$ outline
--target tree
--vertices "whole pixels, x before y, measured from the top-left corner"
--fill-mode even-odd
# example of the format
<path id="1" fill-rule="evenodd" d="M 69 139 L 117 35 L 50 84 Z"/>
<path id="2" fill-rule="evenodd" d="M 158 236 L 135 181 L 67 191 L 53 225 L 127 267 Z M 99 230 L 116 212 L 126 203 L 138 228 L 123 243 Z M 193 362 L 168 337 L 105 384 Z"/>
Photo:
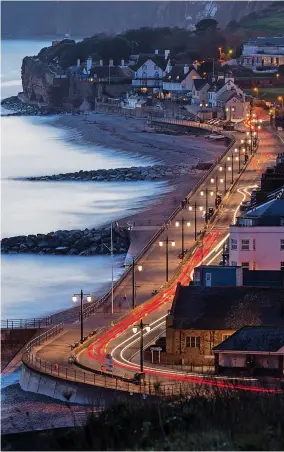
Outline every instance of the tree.
<path id="1" fill-rule="evenodd" d="M 210 32 L 214 31 L 213 32 L 217 30 L 218 26 L 218 22 L 214 19 L 203 19 L 196 24 L 196 32 L 197 34 L 206 33 L 210 31 Z"/>
<path id="2" fill-rule="evenodd" d="M 227 24 L 226 29 L 227 29 L 232 32 L 233 32 L 237 31 L 240 27 L 240 25 L 237 21 L 233 20 L 231 21 Z"/>

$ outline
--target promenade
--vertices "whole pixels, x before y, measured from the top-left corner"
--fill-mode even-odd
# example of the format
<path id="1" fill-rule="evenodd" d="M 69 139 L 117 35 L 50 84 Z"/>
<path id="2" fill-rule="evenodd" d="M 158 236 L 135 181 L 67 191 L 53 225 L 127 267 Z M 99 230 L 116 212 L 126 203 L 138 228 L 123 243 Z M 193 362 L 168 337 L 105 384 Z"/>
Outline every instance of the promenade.
<path id="1" fill-rule="evenodd" d="M 220 250 L 212 256 L 212 251 L 216 246 L 228 233 L 228 228 L 233 219 L 239 204 L 250 192 L 245 193 L 242 188 L 251 187 L 260 180 L 261 174 L 267 166 L 274 164 L 276 155 L 280 152 L 283 146 L 277 135 L 269 129 L 265 129 L 260 136 L 260 145 L 257 153 L 249 163 L 245 171 L 240 176 L 238 163 L 228 169 L 228 157 L 233 158 L 239 154 L 234 152 L 239 145 L 242 133 L 235 133 L 236 141 L 199 185 L 198 189 L 189 194 L 187 208 L 175 212 L 165 230 L 159 234 L 146 251 L 136 262 L 143 267 L 142 271 L 135 270 L 136 282 L 136 309 L 131 312 L 132 272 L 128 273 L 115 292 L 115 311 L 113 315 L 104 307 L 110 305 L 110 298 L 106 299 L 103 305 L 92 315 L 84 321 L 84 331 L 88 333 L 94 330 L 109 329 L 111 322 L 118 325 L 122 318 L 127 320 L 128 327 L 146 314 L 149 323 L 166 312 L 171 303 L 173 292 L 152 313 L 144 311 L 150 303 L 142 304 L 152 298 L 152 292 L 154 288 L 158 288 L 166 284 L 166 264 L 165 243 L 167 236 L 170 242 L 175 241 L 175 246 L 169 246 L 169 280 L 183 269 L 188 282 L 190 270 L 200 263 L 200 255 L 205 263 L 209 263 L 208 254 L 212 260 L 220 256 Z M 199 258 L 193 259 L 189 256 L 182 268 L 179 268 L 181 261 L 179 257 L 181 250 L 181 222 L 183 217 L 185 223 L 184 236 L 184 248 L 191 249 L 194 245 L 194 209 L 189 211 L 188 207 L 197 205 L 196 228 L 198 232 L 204 229 L 204 220 L 201 216 L 206 204 L 205 194 L 207 188 L 207 207 L 213 207 L 216 193 L 216 181 L 218 177 L 218 192 L 225 194 L 225 168 L 227 168 L 226 180 L 227 188 L 231 187 L 231 182 L 237 182 L 226 196 L 213 223 L 209 228 L 203 241 L 198 241 L 199 251 Z M 75 367 L 68 363 L 68 359 L 71 354 L 71 345 L 79 340 L 80 326 L 78 322 L 70 326 L 51 342 L 40 347 L 37 351 L 38 359 L 66 367 L 72 373 Z M 120 335 L 125 330 L 121 329 L 119 335 L 114 328 L 107 333 L 103 352 L 109 352 L 115 348 L 120 357 Z M 90 358 L 90 353 L 84 352 L 80 356 L 80 363 L 87 367 L 100 371 L 102 360 L 94 360 Z M 126 373 L 118 365 L 115 369 L 115 373 L 122 375 Z M 96 355 L 97 351 L 94 344 L 91 354 Z M 163 246 L 159 246 L 159 241 L 163 241 Z M 158 294 L 153 300 L 161 298 Z M 103 342 L 103 338 L 100 343 L 100 350 Z M 129 353 L 133 354 L 133 347 Z M 138 370 L 134 367 L 133 372 Z"/>

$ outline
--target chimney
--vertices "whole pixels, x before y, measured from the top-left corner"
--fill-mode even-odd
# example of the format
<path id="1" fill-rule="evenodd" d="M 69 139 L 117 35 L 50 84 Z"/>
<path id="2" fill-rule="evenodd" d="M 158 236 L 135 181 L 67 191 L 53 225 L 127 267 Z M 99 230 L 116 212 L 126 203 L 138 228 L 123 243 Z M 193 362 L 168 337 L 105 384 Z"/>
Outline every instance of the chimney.
<path id="1" fill-rule="evenodd" d="M 103 60 L 101 59 L 99 63 L 101 67 L 102 65 L 103 67 Z"/>
<path id="2" fill-rule="evenodd" d="M 159 50 L 157 49 L 155 49 L 155 55 L 158 55 L 159 54 Z"/>
<path id="3" fill-rule="evenodd" d="M 121 59 L 121 65 L 122 67 L 125 66 L 125 62 L 124 59 Z"/>
<path id="4" fill-rule="evenodd" d="M 184 67 L 184 74 L 187 74 L 189 71 L 189 65 L 186 64 Z"/>
<path id="5" fill-rule="evenodd" d="M 77 67 L 81 67 L 80 66 L 81 63 L 79 57 L 77 60 Z"/>
<path id="6" fill-rule="evenodd" d="M 113 66 L 113 59 L 110 59 L 109 62 L 109 66 Z"/>
<path id="7" fill-rule="evenodd" d="M 91 71 L 90 70 L 92 67 L 92 59 L 90 56 L 87 60 L 87 71 Z"/>
<path id="8" fill-rule="evenodd" d="M 170 50 L 165 50 L 165 59 L 166 61 L 170 53 Z"/>

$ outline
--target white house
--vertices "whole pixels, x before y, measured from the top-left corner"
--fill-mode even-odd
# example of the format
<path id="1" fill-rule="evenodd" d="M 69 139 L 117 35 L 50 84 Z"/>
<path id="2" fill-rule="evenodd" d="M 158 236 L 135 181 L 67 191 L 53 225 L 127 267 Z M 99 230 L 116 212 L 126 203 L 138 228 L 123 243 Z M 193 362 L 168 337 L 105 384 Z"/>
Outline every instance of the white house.
<path id="1" fill-rule="evenodd" d="M 194 105 L 207 104 L 208 102 L 208 90 L 210 86 L 207 80 L 201 79 L 194 79 L 193 82 L 192 93 L 191 104 Z"/>
<path id="2" fill-rule="evenodd" d="M 283 189 L 277 197 L 246 212 L 239 217 L 236 224 L 230 226 L 229 263 L 233 266 L 241 266 L 253 270 L 284 270 L 284 191 Z"/>
<path id="3" fill-rule="evenodd" d="M 234 79 L 232 73 L 228 73 L 224 74 L 218 74 L 217 80 L 213 81 L 208 91 L 208 103 L 209 107 L 217 107 L 219 98 L 224 92 L 229 91 L 235 91 L 240 98 L 245 102 L 245 95 L 243 91 L 235 84 Z"/>
<path id="4" fill-rule="evenodd" d="M 163 92 L 167 91 L 170 95 L 179 94 L 183 95 L 187 94 L 191 94 L 192 92 L 194 81 L 201 78 L 201 77 L 196 70 L 195 66 L 183 65 L 178 64 L 172 67 L 170 71 L 166 73 L 163 83 Z"/>
<path id="5" fill-rule="evenodd" d="M 232 90 L 233 91 L 226 91 L 221 94 L 217 99 L 217 106 L 221 108 L 224 113 L 226 120 L 233 121 L 241 120 L 246 117 L 247 106 L 242 96 L 238 95 L 236 91 Z"/>
<path id="6" fill-rule="evenodd" d="M 258 37 L 256 38 L 251 38 L 243 45 L 242 54 L 242 64 L 247 67 L 254 68 L 258 66 L 272 66 L 277 68 L 280 65 L 284 64 L 284 37 Z"/>
<path id="7" fill-rule="evenodd" d="M 154 56 L 141 56 L 135 66 L 132 66 L 132 68 L 135 72 L 132 81 L 132 85 L 133 87 L 145 92 L 149 89 L 158 91 L 162 89 L 163 85 L 163 78 L 166 70 L 170 71 L 170 65 L 169 52 L 167 49 L 162 57 L 156 50 Z"/>

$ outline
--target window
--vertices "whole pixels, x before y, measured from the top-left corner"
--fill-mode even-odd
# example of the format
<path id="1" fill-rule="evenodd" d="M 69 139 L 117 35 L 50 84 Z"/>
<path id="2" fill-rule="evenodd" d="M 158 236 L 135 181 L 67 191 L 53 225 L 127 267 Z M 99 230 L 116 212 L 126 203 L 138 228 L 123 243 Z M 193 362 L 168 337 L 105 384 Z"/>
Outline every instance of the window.
<path id="1" fill-rule="evenodd" d="M 284 239 L 281 239 L 280 242 L 280 249 L 283 250 L 284 250 Z"/>
<path id="2" fill-rule="evenodd" d="M 147 72 L 143 71 L 142 76 L 142 78 L 147 78 Z"/>
<path id="3" fill-rule="evenodd" d="M 245 239 L 244 241 L 244 238 L 241 242 L 241 249 L 244 250 L 249 250 L 249 240 Z"/>
<path id="4" fill-rule="evenodd" d="M 231 250 L 237 250 L 237 240 L 235 239 L 231 239 Z"/>
<path id="5" fill-rule="evenodd" d="M 196 348 L 200 348 L 200 336 L 187 336 L 186 339 L 186 347 Z"/>
<path id="6" fill-rule="evenodd" d="M 253 250 L 257 249 L 256 248 L 256 243 L 254 238 L 253 240 Z"/>
<path id="7" fill-rule="evenodd" d="M 143 64 L 142 68 L 143 70 L 147 70 L 147 65 L 145 64 Z"/>
<path id="8" fill-rule="evenodd" d="M 280 266 L 281 271 L 284 271 L 284 262 L 282 262 L 281 261 Z"/>
<path id="9" fill-rule="evenodd" d="M 237 262 L 235 261 L 231 261 L 231 266 L 237 266 Z"/>
<path id="10" fill-rule="evenodd" d="M 154 75 L 155 78 L 159 78 L 159 73 L 157 70 Z"/>
<path id="11" fill-rule="evenodd" d="M 242 262 L 241 266 L 244 268 L 250 269 L 249 268 L 249 262 Z"/>
<path id="12" fill-rule="evenodd" d="M 228 334 L 223 334 L 222 337 L 222 341 L 224 341 L 230 337 L 232 335 Z"/>
<path id="13" fill-rule="evenodd" d="M 154 67 L 154 70 L 159 70 L 159 68 L 156 64 Z"/>

